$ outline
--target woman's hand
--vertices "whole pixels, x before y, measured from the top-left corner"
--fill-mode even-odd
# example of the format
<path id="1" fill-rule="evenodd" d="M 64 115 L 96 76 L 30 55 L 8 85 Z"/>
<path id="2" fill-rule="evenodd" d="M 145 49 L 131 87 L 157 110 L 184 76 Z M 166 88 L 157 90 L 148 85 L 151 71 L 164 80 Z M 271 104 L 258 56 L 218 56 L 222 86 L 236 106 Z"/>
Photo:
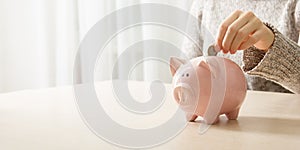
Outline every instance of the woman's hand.
<path id="1" fill-rule="evenodd" d="M 272 44 L 274 40 L 274 35 L 272 31 L 266 26 L 262 23 L 260 19 L 255 16 L 252 12 L 243 12 L 239 10 L 233 12 L 229 17 L 224 20 L 220 26 L 216 41 L 217 45 L 216 44 L 217 49 L 221 50 L 225 53 L 229 52 L 232 54 L 236 53 L 237 50 L 243 50 L 248 48 L 253 45 L 257 48 L 263 50 L 267 50 Z"/>

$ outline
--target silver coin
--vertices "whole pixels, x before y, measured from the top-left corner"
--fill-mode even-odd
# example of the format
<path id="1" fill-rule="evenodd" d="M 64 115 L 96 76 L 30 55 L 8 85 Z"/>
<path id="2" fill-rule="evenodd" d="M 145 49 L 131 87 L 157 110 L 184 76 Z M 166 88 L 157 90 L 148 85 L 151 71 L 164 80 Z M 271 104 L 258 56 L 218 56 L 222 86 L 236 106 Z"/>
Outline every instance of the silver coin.
<path id="1" fill-rule="evenodd" d="M 208 55 L 211 56 L 216 56 L 218 52 L 216 52 L 214 45 L 210 45 L 208 48 Z"/>

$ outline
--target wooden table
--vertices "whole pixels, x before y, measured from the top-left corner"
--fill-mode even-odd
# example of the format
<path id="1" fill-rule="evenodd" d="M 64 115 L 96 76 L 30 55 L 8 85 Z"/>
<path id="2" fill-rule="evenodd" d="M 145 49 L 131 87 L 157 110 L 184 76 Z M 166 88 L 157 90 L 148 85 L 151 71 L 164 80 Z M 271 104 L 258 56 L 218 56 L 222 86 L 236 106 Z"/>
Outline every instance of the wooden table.
<path id="1" fill-rule="evenodd" d="M 35 90 L 29 90 L 10 93 L 0 95 L 0 150 L 63 150 L 67 149 L 78 150 L 121 149 L 102 140 L 92 133 L 86 126 L 81 118 L 74 99 L 73 87 L 63 87 Z M 242 107 L 238 121 L 227 121 L 225 117 L 221 117 L 221 121 L 216 125 L 211 126 L 205 134 L 201 135 L 197 133 L 199 123 L 189 123 L 185 129 L 180 134 L 170 141 L 152 149 L 182 149 L 186 150 L 191 149 L 252 149 L 300 149 L 300 95 L 248 91 L 245 102 Z M 95 84 L 98 92 L 105 93 L 104 97 L 108 100 L 103 104 L 108 112 L 114 109 L 112 116 L 116 120 L 129 126 L 151 126 L 151 123 L 158 123 L 150 119 L 159 116 L 157 120 L 162 122 L 164 118 L 171 115 L 175 108 L 169 108 L 158 111 L 158 115 L 148 116 L 148 120 L 142 123 L 129 121 L 128 116 L 119 112 L 124 111 L 120 108 L 116 110 L 117 104 L 113 100 L 113 95 L 108 87 L 111 87 L 111 81 L 106 81 Z M 148 83 L 131 81 L 130 84 L 130 90 L 137 98 L 147 95 L 147 87 Z M 171 85 L 165 84 L 168 92 L 165 104 L 167 108 L 175 106 L 171 96 Z"/>

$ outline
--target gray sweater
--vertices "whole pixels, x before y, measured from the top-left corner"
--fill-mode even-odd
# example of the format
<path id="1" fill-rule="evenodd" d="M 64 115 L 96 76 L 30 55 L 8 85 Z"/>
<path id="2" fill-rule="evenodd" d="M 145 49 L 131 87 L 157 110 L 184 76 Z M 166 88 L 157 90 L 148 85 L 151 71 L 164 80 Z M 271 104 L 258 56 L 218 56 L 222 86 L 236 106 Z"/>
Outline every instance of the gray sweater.
<path id="1" fill-rule="evenodd" d="M 300 46 L 297 44 L 300 30 L 300 3 L 296 0 L 221 0 L 195 0 L 191 10 L 191 13 L 198 18 L 199 22 L 195 24 L 189 25 L 189 32 L 193 34 L 192 36 L 196 37 L 196 41 L 191 41 L 185 38 L 182 49 L 189 58 L 200 56 L 203 54 L 201 48 L 205 42 L 206 38 L 203 32 L 204 29 L 209 31 L 212 35 L 216 35 L 220 23 L 232 12 L 238 9 L 244 11 L 251 11 L 264 22 L 269 22 L 265 24 L 272 30 L 275 35 L 275 39 L 272 45 L 267 52 L 258 49 L 253 46 L 243 51 L 238 51 L 235 55 L 218 53 L 218 56 L 229 58 L 242 67 L 245 72 L 248 83 L 248 88 L 251 90 L 255 90 L 279 92 L 291 92 L 300 94 Z"/>

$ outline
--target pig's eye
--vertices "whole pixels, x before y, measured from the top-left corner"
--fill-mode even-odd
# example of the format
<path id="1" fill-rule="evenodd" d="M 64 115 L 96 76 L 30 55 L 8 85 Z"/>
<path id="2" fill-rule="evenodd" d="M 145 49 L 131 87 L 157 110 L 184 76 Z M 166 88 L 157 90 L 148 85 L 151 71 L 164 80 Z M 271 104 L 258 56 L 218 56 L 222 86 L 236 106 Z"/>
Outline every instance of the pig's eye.
<path id="1" fill-rule="evenodd" d="M 187 72 L 186 77 L 189 77 L 189 73 L 188 74 Z"/>

